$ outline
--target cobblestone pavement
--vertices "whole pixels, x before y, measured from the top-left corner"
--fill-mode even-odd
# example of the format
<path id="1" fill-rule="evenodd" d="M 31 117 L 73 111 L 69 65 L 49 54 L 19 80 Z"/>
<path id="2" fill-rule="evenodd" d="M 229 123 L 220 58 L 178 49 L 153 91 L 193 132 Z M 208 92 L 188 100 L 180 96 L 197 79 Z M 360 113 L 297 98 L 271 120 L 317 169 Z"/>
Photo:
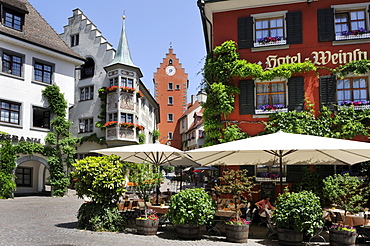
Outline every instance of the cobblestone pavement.
<path id="1" fill-rule="evenodd" d="M 102 245 L 106 246 L 115 245 L 135 246 L 158 245 L 189 245 L 193 246 L 202 245 L 248 245 L 255 246 L 264 245 L 271 246 L 278 245 L 276 241 L 264 241 L 266 230 L 265 226 L 252 226 L 247 244 L 243 244 L 227 243 L 224 236 L 208 236 L 206 232 L 200 240 L 188 241 L 178 239 L 172 227 L 161 228 L 156 236 L 142 236 L 134 233 L 134 229 L 122 233 L 100 232 L 84 231 L 76 229 L 77 223 L 76 214 L 83 201 L 75 196 L 59 198 L 47 197 L 17 197 L 14 199 L 0 200 L 0 246 L 24 246 L 28 245 L 37 246 L 77 246 L 84 245 L 89 246 Z"/>

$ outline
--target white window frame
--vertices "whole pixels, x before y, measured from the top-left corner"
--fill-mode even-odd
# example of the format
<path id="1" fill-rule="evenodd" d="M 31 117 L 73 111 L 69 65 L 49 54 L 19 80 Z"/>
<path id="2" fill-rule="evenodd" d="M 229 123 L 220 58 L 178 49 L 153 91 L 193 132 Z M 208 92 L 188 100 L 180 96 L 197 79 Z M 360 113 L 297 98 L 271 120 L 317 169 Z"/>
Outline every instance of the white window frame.
<path id="1" fill-rule="evenodd" d="M 168 105 L 173 105 L 173 98 L 174 97 L 170 96 L 168 98 Z"/>
<path id="2" fill-rule="evenodd" d="M 286 24 L 286 13 L 289 11 L 278 11 L 274 12 L 264 13 L 258 14 L 254 14 L 250 16 L 253 17 L 253 24 L 254 22 L 253 29 L 253 33 L 254 47 L 266 47 L 270 46 L 283 45 L 287 44 L 286 37 L 287 37 Z M 257 39 L 256 34 L 256 24 L 255 26 L 256 21 L 263 19 L 270 19 L 272 18 L 282 18 L 283 20 L 283 36 L 282 40 L 275 42 L 271 42 L 263 44 L 260 44 Z"/>
<path id="3" fill-rule="evenodd" d="M 170 82 L 168 84 L 168 90 L 171 91 L 173 90 L 173 84 L 174 83 Z"/>
<path id="4" fill-rule="evenodd" d="M 169 122 L 173 122 L 174 121 L 174 117 L 173 113 L 168 113 L 167 116 L 167 121 Z"/>

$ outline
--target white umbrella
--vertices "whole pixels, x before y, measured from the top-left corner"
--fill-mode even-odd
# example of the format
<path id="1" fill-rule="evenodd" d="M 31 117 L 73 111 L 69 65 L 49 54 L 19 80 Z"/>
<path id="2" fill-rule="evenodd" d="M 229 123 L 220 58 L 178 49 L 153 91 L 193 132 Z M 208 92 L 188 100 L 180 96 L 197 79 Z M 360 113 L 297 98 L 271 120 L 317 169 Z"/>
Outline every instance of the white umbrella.
<path id="1" fill-rule="evenodd" d="M 282 192 L 282 171 L 283 157 L 285 165 L 299 165 L 322 164 L 337 164 L 341 165 L 346 164 L 351 165 L 357 163 L 366 161 L 370 159 L 370 143 L 339 139 L 279 132 L 277 133 L 269 134 L 225 143 L 189 151 L 186 152 L 196 161 L 202 164 L 202 166 L 219 165 L 261 165 L 273 163 L 278 157 L 280 165 L 280 186 Z"/>

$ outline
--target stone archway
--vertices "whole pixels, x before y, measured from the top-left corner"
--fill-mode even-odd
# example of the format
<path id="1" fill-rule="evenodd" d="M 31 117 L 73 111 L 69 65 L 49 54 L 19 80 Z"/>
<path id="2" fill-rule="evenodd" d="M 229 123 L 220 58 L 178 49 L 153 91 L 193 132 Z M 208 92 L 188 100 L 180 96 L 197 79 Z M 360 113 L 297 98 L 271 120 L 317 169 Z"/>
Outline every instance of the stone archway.
<path id="1" fill-rule="evenodd" d="M 33 193 L 40 193 L 46 191 L 45 186 L 45 180 L 49 173 L 49 166 L 46 159 L 40 156 L 30 155 L 28 156 L 22 156 L 16 160 L 16 164 L 17 168 L 15 170 L 15 174 L 18 176 L 19 180 L 16 180 L 17 186 L 17 190 L 16 188 L 15 194 Z"/>

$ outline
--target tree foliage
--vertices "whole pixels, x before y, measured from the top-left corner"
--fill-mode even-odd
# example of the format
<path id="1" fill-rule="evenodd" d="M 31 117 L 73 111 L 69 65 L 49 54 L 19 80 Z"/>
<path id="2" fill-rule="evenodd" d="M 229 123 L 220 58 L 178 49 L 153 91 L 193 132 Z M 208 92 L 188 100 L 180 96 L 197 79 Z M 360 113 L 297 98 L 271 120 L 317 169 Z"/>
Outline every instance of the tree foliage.
<path id="1" fill-rule="evenodd" d="M 350 176 L 348 172 L 342 175 L 340 174 L 336 174 L 327 177 L 323 180 L 324 184 L 323 189 L 325 195 L 330 202 L 337 205 L 345 210 L 344 215 L 344 219 L 343 224 L 345 224 L 346 216 L 347 211 L 352 212 L 357 212 L 368 202 L 366 197 L 369 193 L 369 188 L 367 184 L 365 185 L 363 180 L 359 180 L 357 176 Z"/>
<path id="2" fill-rule="evenodd" d="M 75 186 L 78 196 L 78 197 L 82 198 L 86 196 L 92 199 L 93 203 L 110 204 L 115 204 L 119 201 L 119 197 L 125 192 L 123 185 L 125 184 L 126 166 L 121 162 L 119 157 L 112 155 L 113 156 L 93 157 L 87 157 L 81 160 L 77 160 L 73 165 L 75 171 L 71 172 L 73 178 L 77 179 Z"/>
<path id="3" fill-rule="evenodd" d="M 16 178 L 13 172 L 16 167 L 16 163 L 15 161 L 16 157 L 16 153 L 15 149 L 12 145 L 11 141 L 7 140 L 8 141 L 1 141 L 0 144 L 1 148 L 0 149 L 0 199 L 8 198 L 12 198 L 13 196 L 13 191 L 16 187 L 16 184 L 14 180 Z"/>
<path id="4" fill-rule="evenodd" d="M 252 191 L 251 190 L 255 185 L 253 181 L 255 177 L 249 177 L 248 174 L 248 170 L 244 169 L 240 170 L 230 170 L 224 171 L 221 177 L 219 177 L 220 183 L 220 185 L 215 185 L 214 189 L 221 194 L 228 194 L 232 195 L 234 200 L 234 204 L 238 204 L 237 203 L 236 199 L 240 199 L 240 197 L 246 192 L 248 196 L 251 196 Z M 239 212 L 236 208 L 237 214 L 237 219 L 239 219 Z"/>

